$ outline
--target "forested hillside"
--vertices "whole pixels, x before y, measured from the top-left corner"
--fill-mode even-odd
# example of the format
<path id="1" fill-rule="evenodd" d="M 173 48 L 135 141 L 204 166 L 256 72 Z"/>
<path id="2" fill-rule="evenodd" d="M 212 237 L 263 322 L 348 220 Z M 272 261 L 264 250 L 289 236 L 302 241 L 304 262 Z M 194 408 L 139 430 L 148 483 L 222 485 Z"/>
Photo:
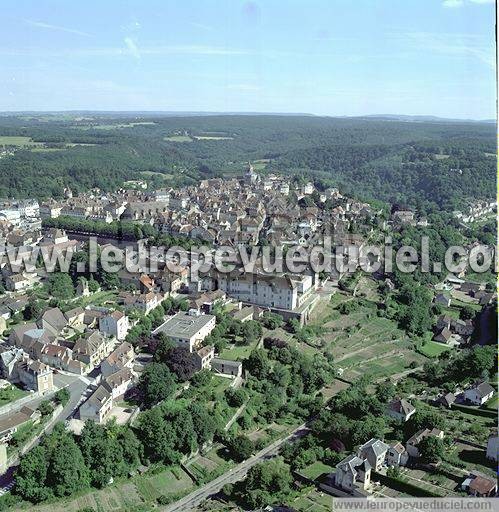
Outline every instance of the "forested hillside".
<path id="1" fill-rule="evenodd" d="M 78 191 L 94 187 L 110 190 L 120 187 L 124 180 L 145 177 L 155 186 L 187 184 L 199 178 L 241 171 L 244 162 L 265 159 L 262 172 L 276 171 L 313 177 L 319 187 L 338 186 L 344 191 L 366 199 L 375 199 L 418 206 L 427 210 L 456 208 L 467 197 L 495 197 L 495 127 L 492 123 L 408 122 L 370 118 L 325 118 L 309 116 L 255 116 L 233 115 L 177 117 L 157 115 L 142 117 L 128 115 L 24 115 L 0 117 L 0 149 L 5 151 L 0 160 L 0 196 L 59 197 L 67 185 Z"/>

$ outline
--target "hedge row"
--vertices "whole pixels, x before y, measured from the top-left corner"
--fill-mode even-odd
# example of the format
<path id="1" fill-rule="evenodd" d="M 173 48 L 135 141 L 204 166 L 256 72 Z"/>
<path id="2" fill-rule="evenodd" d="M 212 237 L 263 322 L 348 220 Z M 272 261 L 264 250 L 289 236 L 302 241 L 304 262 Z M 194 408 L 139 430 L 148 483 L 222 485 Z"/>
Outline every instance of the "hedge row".
<path id="1" fill-rule="evenodd" d="M 410 495 L 416 497 L 442 497 L 442 496 L 426 489 L 424 489 L 406 481 L 391 477 L 378 473 L 373 473 L 374 477 L 378 480 L 383 484 L 393 489 Z"/>
<path id="2" fill-rule="evenodd" d="M 470 414 L 490 418 L 497 418 L 497 412 L 493 410 L 483 409 L 478 408 L 454 403 L 450 408 L 457 410 Z"/>

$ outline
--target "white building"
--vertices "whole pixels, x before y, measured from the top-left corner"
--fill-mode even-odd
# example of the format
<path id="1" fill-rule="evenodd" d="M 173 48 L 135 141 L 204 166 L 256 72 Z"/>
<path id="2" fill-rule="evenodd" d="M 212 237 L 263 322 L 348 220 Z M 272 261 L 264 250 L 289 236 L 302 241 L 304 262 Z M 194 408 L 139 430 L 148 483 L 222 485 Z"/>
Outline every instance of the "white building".
<path id="1" fill-rule="evenodd" d="M 80 419 L 83 421 L 89 419 L 98 423 L 104 423 L 107 419 L 113 407 L 113 401 L 111 392 L 103 385 L 100 385 L 88 399 L 88 400 L 81 405 L 79 413 Z"/>
<path id="2" fill-rule="evenodd" d="M 123 313 L 119 311 L 113 311 L 113 312 L 104 316 L 99 319 L 99 330 L 106 335 L 113 336 L 120 341 L 126 338 L 129 328 L 129 320 L 128 316 Z"/>
<path id="3" fill-rule="evenodd" d="M 335 479 L 334 479 L 336 487 L 352 494 L 358 489 L 366 489 L 370 486 L 371 467 L 368 461 L 361 458 L 354 454 L 352 454 L 338 464 L 336 467 Z"/>
<path id="4" fill-rule="evenodd" d="M 376 471 L 380 470 L 385 461 L 386 456 L 388 449 L 389 451 L 390 446 L 378 439 L 372 438 L 358 449 L 358 456 L 363 459 L 367 459 L 371 467 Z"/>
<path id="5" fill-rule="evenodd" d="M 165 322 L 152 332 L 153 336 L 163 332 L 178 345 L 187 348 L 191 353 L 195 347 L 200 346 L 202 342 L 211 332 L 215 328 L 216 319 L 215 315 L 201 314 L 191 309 L 188 313 L 180 312 L 169 318 Z"/>
<path id="6" fill-rule="evenodd" d="M 487 382 L 483 382 L 478 384 L 473 387 L 466 390 L 465 393 L 465 398 L 470 402 L 475 405 L 482 405 L 486 403 L 493 396 L 494 392 L 494 388 Z"/>
<path id="7" fill-rule="evenodd" d="M 309 295 L 313 288 L 313 281 L 312 276 L 306 275 L 287 275 L 274 276 L 252 273 L 244 273 L 234 272 L 232 273 L 220 274 L 218 282 L 219 288 L 225 292 L 230 296 L 244 302 L 266 307 L 293 310 L 299 307 Z"/>
<path id="8" fill-rule="evenodd" d="M 110 375 L 105 379 L 104 384 L 111 393 L 113 401 L 125 394 L 125 392 L 133 386 L 135 376 L 130 368 L 125 367 Z"/>

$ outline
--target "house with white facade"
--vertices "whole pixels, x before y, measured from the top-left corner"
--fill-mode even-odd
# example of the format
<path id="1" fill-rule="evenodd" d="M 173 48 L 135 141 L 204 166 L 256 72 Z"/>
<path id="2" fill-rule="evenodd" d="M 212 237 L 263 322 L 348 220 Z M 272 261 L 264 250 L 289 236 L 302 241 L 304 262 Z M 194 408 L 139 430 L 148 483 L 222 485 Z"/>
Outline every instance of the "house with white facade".
<path id="1" fill-rule="evenodd" d="M 188 312 L 179 312 L 165 321 L 165 322 L 152 332 L 153 336 L 162 332 L 175 342 L 177 345 L 185 348 L 192 352 L 195 348 L 200 346 L 202 342 L 211 332 L 215 328 L 216 319 L 215 315 L 201 314 L 193 309 Z"/>
<path id="2" fill-rule="evenodd" d="M 415 407 L 406 400 L 404 399 L 395 399 L 388 404 L 387 413 L 392 418 L 405 422 L 409 420 L 410 418 L 416 411 Z"/>
<path id="3" fill-rule="evenodd" d="M 349 493 L 354 494 L 357 488 L 365 490 L 370 486 L 371 467 L 368 461 L 361 458 L 354 454 L 352 454 L 342 461 L 336 466 L 336 470 L 334 478 L 334 484 L 340 489 Z"/>
<path id="4" fill-rule="evenodd" d="M 375 471 L 379 471 L 384 463 L 386 456 L 388 449 L 389 451 L 390 446 L 378 439 L 373 438 L 358 448 L 358 456 L 363 459 L 367 459 L 371 467 Z"/>
<path id="5" fill-rule="evenodd" d="M 129 324 L 129 317 L 122 312 L 118 311 L 114 311 L 99 318 L 99 330 L 103 333 L 109 336 L 112 336 L 119 340 L 124 340 L 127 334 L 130 327 Z"/>
<path id="6" fill-rule="evenodd" d="M 104 385 L 100 385 L 88 399 L 87 401 L 80 406 L 79 415 L 82 421 L 89 419 L 97 423 L 104 423 L 108 418 L 113 406 L 112 393 Z"/>
<path id="7" fill-rule="evenodd" d="M 489 383 L 485 382 L 481 382 L 466 390 L 465 391 L 465 399 L 473 404 L 479 406 L 485 404 L 493 395 L 495 390 Z"/>

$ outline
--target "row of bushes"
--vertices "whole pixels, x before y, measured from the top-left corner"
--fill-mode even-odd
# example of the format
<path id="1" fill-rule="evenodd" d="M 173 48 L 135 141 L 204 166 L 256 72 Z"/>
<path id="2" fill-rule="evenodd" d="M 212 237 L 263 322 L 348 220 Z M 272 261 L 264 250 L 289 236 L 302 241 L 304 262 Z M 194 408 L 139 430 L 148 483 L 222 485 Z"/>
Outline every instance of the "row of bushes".
<path id="1" fill-rule="evenodd" d="M 477 407 L 462 405 L 464 404 L 456 404 L 452 404 L 452 409 L 459 410 L 459 411 L 478 416 L 497 419 L 497 412 L 493 410 L 477 408 Z"/>
<path id="2" fill-rule="evenodd" d="M 442 497 L 442 496 L 426 489 L 424 489 L 407 481 L 385 475 L 373 471 L 372 475 L 374 479 L 379 481 L 383 484 L 393 489 L 407 494 L 411 496 L 420 497 Z"/>

